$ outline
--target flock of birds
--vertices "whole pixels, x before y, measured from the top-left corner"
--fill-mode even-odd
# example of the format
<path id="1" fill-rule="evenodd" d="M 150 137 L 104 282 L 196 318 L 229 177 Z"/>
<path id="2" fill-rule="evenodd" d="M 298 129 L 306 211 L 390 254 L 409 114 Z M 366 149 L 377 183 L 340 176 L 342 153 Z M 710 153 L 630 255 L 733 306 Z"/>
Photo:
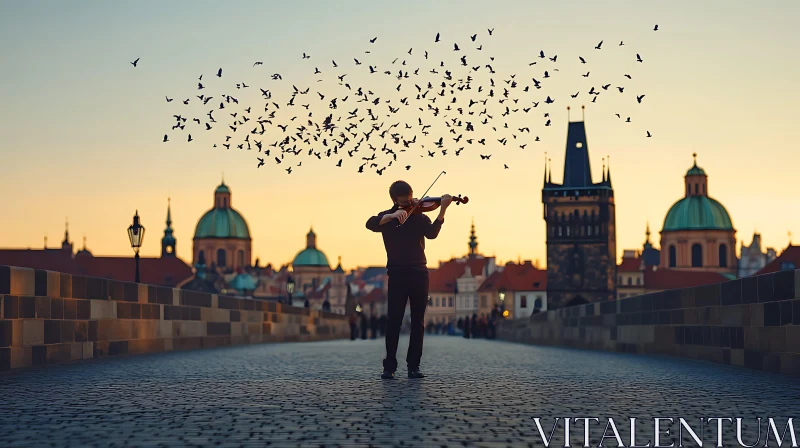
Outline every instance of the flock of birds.
<path id="1" fill-rule="evenodd" d="M 274 88 L 260 88 L 259 104 L 240 105 L 251 86 L 243 82 L 235 83 L 237 94 L 215 94 L 207 79 L 198 78 L 195 98 L 178 99 L 183 105 L 200 104 L 205 112 L 203 119 L 183 113 L 172 115 L 176 121 L 162 140 L 169 143 L 172 131 L 184 131 L 186 142 L 193 142 L 192 133 L 214 131 L 221 135 L 213 147 L 243 150 L 257 150 L 257 168 L 272 160 L 289 174 L 303 164 L 298 156 L 332 159 L 341 168 L 346 158 L 358 160 L 358 174 L 372 168 L 380 176 L 404 153 L 417 151 L 421 158 L 455 155 L 476 148 L 481 160 L 489 161 L 498 147 L 517 147 L 522 150 L 542 140 L 529 126 L 509 126 L 512 117 L 524 118 L 526 124 L 533 121 L 525 115 L 540 116 L 543 127 L 551 126 L 550 112 L 541 110 L 557 101 L 555 97 L 539 92 L 549 79 L 557 76 L 558 55 L 548 55 L 543 51 L 528 65 L 547 64 L 529 81 L 515 74 L 501 75 L 494 69 L 494 57 L 483 58 L 483 43 L 476 32 L 465 43 L 453 43 L 454 59 L 448 63 L 437 61 L 425 50 L 411 48 L 381 68 L 362 57 L 353 59 L 349 66 L 363 73 L 344 73 L 345 64 L 331 60 L 330 69 L 339 69 L 334 78 L 325 79 L 330 70 L 315 65 L 313 74 L 322 88 L 299 88 L 284 81 L 280 73 L 270 75 Z M 605 91 L 627 94 L 625 86 L 607 81 L 591 87 L 587 94 L 594 104 Z M 271 90 L 288 90 L 289 101 L 279 101 Z M 362 75 L 365 79 L 384 78 L 374 85 L 353 78 Z M 493 138 L 487 138 L 488 132 L 473 133 L 480 128 L 493 131 Z M 445 46 L 437 32 L 432 44 Z M 642 103 L 646 94 L 634 94 L 637 103 Z M 618 113 L 617 117 L 628 124 L 632 120 Z M 588 57 L 578 56 L 580 64 L 587 64 Z M 600 41 L 593 49 L 602 51 L 604 42 Z M 211 76 L 223 78 L 223 68 Z M 635 62 L 644 63 L 643 58 L 637 52 Z M 493 35 L 494 29 L 487 29 L 486 40 Z M 312 56 L 303 52 L 302 60 L 310 60 Z M 263 61 L 256 61 L 252 67 L 263 66 Z M 368 41 L 374 46 L 379 38 L 375 37 Z M 413 60 L 417 63 L 412 70 L 408 64 Z M 591 71 L 587 70 L 582 78 L 589 78 Z M 579 89 L 571 98 L 576 98 L 582 93 Z M 165 96 L 167 104 L 176 99 Z M 404 169 L 411 170 L 411 164 L 407 162 Z M 130 64 L 137 68 L 138 58 Z M 632 79 L 626 72 L 622 77 Z"/>

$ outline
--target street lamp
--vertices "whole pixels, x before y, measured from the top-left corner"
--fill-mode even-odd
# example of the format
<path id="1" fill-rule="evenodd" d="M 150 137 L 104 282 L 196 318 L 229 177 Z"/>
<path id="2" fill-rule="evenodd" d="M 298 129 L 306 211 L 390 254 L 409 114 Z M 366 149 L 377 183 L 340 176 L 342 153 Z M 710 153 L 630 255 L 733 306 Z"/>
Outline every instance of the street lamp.
<path id="1" fill-rule="evenodd" d="M 292 296 L 294 291 L 295 283 L 291 275 L 289 275 L 287 281 L 286 287 L 288 295 L 288 304 L 291 305 L 292 303 Z"/>
<path id="2" fill-rule="evenodd" d="M 135 282 L 140 283 L 139 264 L 139 251 L 142 244 L 145 232 L 145 228 L 139 222 L 138 210 L 136 210 L 132 225 L 128 229 L 129 240 L 135 253 Z"/>

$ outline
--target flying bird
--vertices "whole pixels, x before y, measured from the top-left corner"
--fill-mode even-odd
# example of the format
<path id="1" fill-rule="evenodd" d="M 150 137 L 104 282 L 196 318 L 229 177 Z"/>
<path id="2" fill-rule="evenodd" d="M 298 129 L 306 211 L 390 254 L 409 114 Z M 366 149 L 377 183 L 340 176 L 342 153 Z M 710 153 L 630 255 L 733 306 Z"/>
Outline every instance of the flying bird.
<path id="1" fill-rule="evenodd" d="M 651 133 L 649 132 L 651 131 L 647 131 L 647 133 L 646 137 L 652 137 Z"/>
<path id="2" fill-rule="evenodd" d="M 263 65 L 263 62 L 259 61 L 258 61 L 254 63 L 253 67 L 255 67 L 257 65 Z"/>
<path id="3" fill-rule="evenodd" d="M 636 97 L 638 103 L 641 103 L 643 98 L 646 96 L 643 94 L 641 95 Z"/>
<path id="4" fill-rule="evenodd" d="M 375 38 L 370 39 L 370 43 L 373 43 L 374 44 L 377 39 L 377 37 L 373 37 Z"/>
<path id="5" fill-rule="evenodd" d="M 134 61 L 130 63 L 134 66 L 132 67 L 137 67 L 137 64 L 140 59 L 141 58 L 138 58 Z"/>
<path id="6" fill-rule="evenodd" d="M 636 59 L 637 57 L 637 62 L 643 62 L 643 61 L 638 53 L 637 52 Z"/>
<path id="7" fill-rule="evenodd" d="M 219 68 L 218 72 L 217 72 L 216 76 L 221 78 L 222 74 L 222 68 Z"/>
<path id="8" fill-rule="evenodd" d="M 654 31 L 658 31 L 658 24 L 656 24 L 653 30 Z"/>
<path id="9" fill-rule="evenodd" d="M 595 48 L 595 49 L 600 50 L 601 48 L 601 46 L 603 43 L 602 39 Z"/>

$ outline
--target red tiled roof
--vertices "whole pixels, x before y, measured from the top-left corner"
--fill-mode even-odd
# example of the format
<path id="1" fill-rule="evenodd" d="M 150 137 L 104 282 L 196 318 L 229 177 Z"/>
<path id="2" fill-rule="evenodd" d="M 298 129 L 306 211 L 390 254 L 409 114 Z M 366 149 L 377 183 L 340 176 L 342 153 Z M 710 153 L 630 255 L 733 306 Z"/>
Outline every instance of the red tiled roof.
<path id="1" fill-rule="evenodd" d="M 23 267 L 67 273 L 71 274 L 75 272 L 75 263 L 69 250 L 63 251 L 60 249 L 2 249 L 0 252 L 0 265 Z"/>
<path id="2" fill-rule="evenodd" d="M 721 274 L 712 272 L 692 271 L 684 271 L 665 269 L 658 269 L 654 271 L 651 269 L 644 270 L 644 287 L 648 290 L 661 290 L 685 288 L 725 282 L 730 280 Z"/>
<path id="3" fill-rule="evenodd" d="M 80 275 L 105 278 L 121 281 L 135 281 L 135 266 L 133 257 L 97 257 L 83 253 L 73 258 L 71 252 L 58 249 L 30 250 L 24 249 L 2 249 L 0 253 L 0 265 L 17 266 Z M 141 283 L 164 286 L 174 286 L 193 275 L 191 267 L 177 257 L 154 258 L 140 257 L 140 277 Z"/>
<path id="4" fill-rule="evenodd" d="M 454 292 L 456 284 L 456 279 L 464 275 L 466 266 L 470 266 L 473 277 L 482 274 L 484 268 L 489 260 L 485 258 L 479 258 L 477 259 L 468 259 L 464 262 L 461 262 L 456 259 L 442 263 L 440 267 L 434 270 L 429 270 L 429 292 Z"/>
<path id="5" fill-rule="evenodd" d="M 781 254 L 763 268 L 753 275 L 758 275 L 776 272 L 781 270 L 781 264 L 786 262 L 793 263 L 796 269 L 800 269 L 800 246 L 796 245 L 789 245 Z"/>
<path id="6" fill-rule="evenodd" d="M 176 257 L 166 257 L 160 258 L 140 257 L 140 277 L 141 283 L 154 285 L 169 286 L 174 286 L 193 275 L 191 267 L 182 260 Z M 135 262 L 133 257 L 79 257 L 75 259 L 79 275 L 99 277 L 121 281 L 131 282 L 135 280 Z"/>
<path id="7" fill-rule="evenodd" d="M 618 267 L 617 272 L 627 272 L 629 273 L 634 272 L 640 272 L 641 259 L 639 257 L 633 258 L 623 258 L 622 261 Z"/>
<path id="8" fill-rule="evenodd" d="M 508 291 L 542 291 L 546 290 L 547 276 L 546 270 L 538 269 L 528 263 L 523 264 L 507 263 L 502 272 L 498 271 L 489 276 L 481 285 L 478 290 L 479 292 L 490 291 L 496 291 L 502 288 Z"/>

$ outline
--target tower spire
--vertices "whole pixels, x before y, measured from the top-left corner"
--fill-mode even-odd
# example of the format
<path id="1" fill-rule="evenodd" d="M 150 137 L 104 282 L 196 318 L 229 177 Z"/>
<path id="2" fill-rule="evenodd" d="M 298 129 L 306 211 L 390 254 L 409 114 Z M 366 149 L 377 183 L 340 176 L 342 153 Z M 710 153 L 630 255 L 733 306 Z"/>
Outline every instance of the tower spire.
<path id="1" fill-rule="evenodd" d="M 68 220 L 68 219 L 69 218 L 65 218 L 65 235 L 62 244 L 68 244 L 69 242 Z"/>
<path id="2" fill-rule="evenodd" d="M 469 241 L 468 245 L 469 249 L 469 258 L 474 258 L 477 254 L 477 245 L 478 247 L 477 239 L 475 231 L 474 218 L 472 220 Z"/>
<path id="3" fill-rule="evenodd" d="M 591 170 L 588 152 L 588 145 L 584 123 L 580 121 L 568 122 L 568 127 L 565 156 L 563 187 L 567 188 L 578 187 L 589 187 L 593 185 Z"/>
<path id="4" fill-rule="evenodd" d="M 608 155 L 606 156 L 608 163 L 606 180 L 609 186 L 611 186 L 611 181 L 610 162 L 610 155 Z"/>
<path id="5" fill-rule="evenodd" d="M 161 257 L 165 257 L 169 256 L 173 257 L 176 256 L 176 240 L 173 234 L 174 231 L 171 225 L 172 224 L 171 215 L 171 198 L 168 197 L 168 207 L 166 221 L 166 227 L 164 231 L 164 235 L 162 238 L 162 250 Z"/>
<path id="6" fill-rule="evenodd" d="M 548 164 L 550 169 L 548 171 L 548 183 L 552 183 L 552 173 L 551 160 L 552 159 L 548 158 Z"/>
<path id="7" fill-rule="evenodd" d="M 544 182 L 545 186 L 548 182 L 547 159 L 547 152 L 544 153 L 545 158 L 544 163 Z"/>
<path id="8" fill-rule="evenodd" d="M 646 237 L 646 242 L 648 243 L 650 242 L 650 238 L 651 232 L 649 226 L 649 220 L 646 225 L 646 233 L 645 231 Z"/>
<path id="9" fill-rule="evenodd" d="M 606 180 L 606 171 L 605 158 L 602 158 L 602 182 L 605 182 Z"/>

